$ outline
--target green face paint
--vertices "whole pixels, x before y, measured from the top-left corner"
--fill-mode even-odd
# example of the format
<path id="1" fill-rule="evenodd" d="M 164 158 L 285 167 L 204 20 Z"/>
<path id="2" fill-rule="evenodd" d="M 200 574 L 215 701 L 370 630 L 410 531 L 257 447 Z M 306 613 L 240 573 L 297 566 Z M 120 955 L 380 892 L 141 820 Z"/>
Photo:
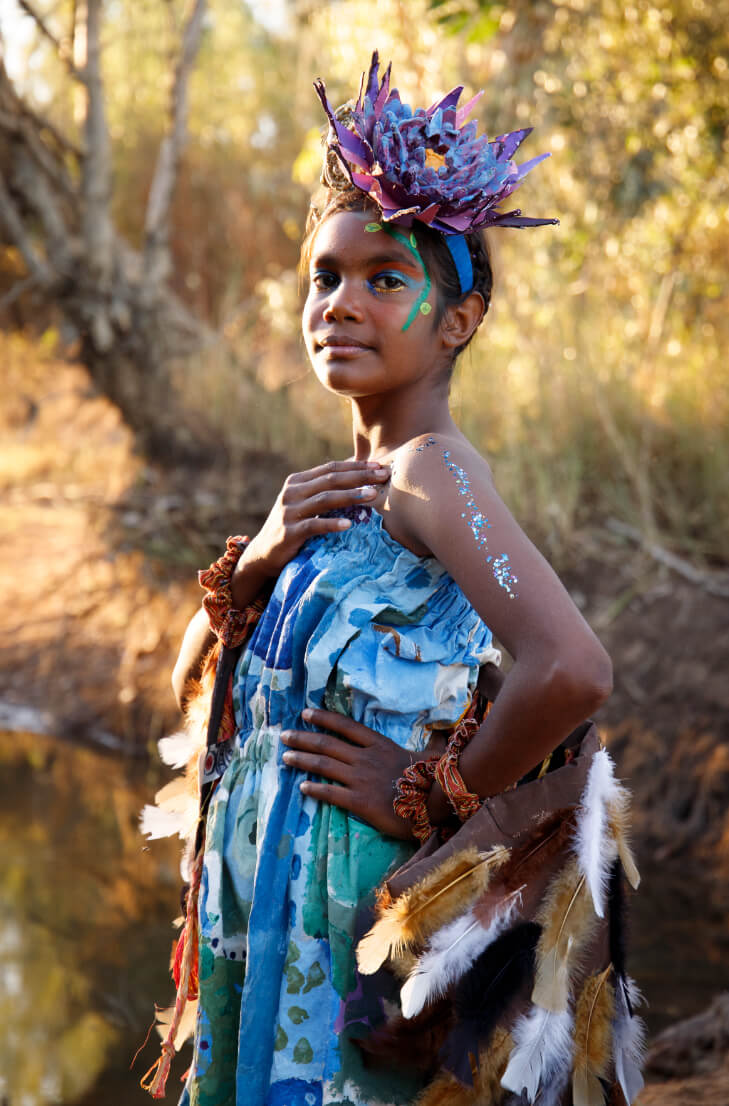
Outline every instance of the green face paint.
<path id="1" fill-rule="evenodd" d="M 389 225 L 376 223 L 367 223 L 364 231 L 371 233 L 381 230 L 388 234 L 407 248 L 414 257 L 422 269 L 424 276 L 424 286 L 414 304 L 402 330 L 407 331 L 419 312 L 424 316 L 429 314 L 433 308 L 426 302 L 432 285 L 427 269 L 418 249 L 416 237 L 412 231 L 407 236 Z"/>

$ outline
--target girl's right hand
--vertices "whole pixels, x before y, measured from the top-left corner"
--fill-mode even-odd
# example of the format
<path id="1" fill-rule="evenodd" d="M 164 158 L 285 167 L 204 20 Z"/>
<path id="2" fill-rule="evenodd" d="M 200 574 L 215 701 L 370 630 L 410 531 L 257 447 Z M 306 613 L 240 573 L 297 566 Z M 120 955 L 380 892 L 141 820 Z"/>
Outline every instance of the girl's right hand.
<path id="1" fill-rule="evenodd" d="M 276 578 L 282 569 L 296 554 L 307 539 L 316 535 L 340 531 L 351 526 L 349 519 L 321 517 L 336 508 L 346 508 L 373 502 L 379 490 L 390 479 L 390 468 L 375 461 L 333 461 L 287 477 L 272 509 L 258 534 L 253 538 L 239 562 L 233 575 L 232 588 L 235 606 L 239 609 L 252 599 L 243 578 Z"/>

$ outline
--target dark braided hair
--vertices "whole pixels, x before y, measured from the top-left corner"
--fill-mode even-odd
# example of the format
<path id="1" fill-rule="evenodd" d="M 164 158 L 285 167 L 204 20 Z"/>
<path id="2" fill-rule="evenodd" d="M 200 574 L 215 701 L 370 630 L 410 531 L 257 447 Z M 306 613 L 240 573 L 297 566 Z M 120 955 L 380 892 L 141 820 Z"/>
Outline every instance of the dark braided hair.
<path id="1" fill-rule="evenodd" d="M 460 303 L 466 298 L 461 292 L 456 268 L 442 234 L 415 219 L 412 227 L 423 260 L 436 288 L 438 301 L 433 320 L 434 329 L 438 326 L 447 307 Z M 307 275 L 315 233 L 326 217 L 343 212 L 359 212 L 369 214 L 379 221 L 382 210 L 363 192 L 353 186 L 341 187 L 345 182 L 337 180 L 335 187 L 324 187 L 313 199 L 309 210 L 304 238 L 301 250 L 299 272 L 303 280 Z M 473 268 L 474 282 L 472 290 L 480 294 L 484 303 L 484 315 L 488 310 L 491 298 L 493 278 L 488 244 L 482 232 L 476 231 L 465 235 Z M 469 345 L 470 339 L 454 351 L 453 361 Z"/>

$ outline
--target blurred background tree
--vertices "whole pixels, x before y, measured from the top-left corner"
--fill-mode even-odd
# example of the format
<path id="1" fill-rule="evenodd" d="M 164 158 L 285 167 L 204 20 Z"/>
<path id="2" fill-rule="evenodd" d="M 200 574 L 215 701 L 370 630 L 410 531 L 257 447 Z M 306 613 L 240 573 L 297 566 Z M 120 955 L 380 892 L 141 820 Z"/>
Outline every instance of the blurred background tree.
<path id="1" fill-rule="evenodd" d="M 479 344 L 464 360 L 453 394 L 457 416 L 478 445 L 493 457 L 502 490 L 522 519 L 558 558 L 577 524 L 610 514 L 697 557 L 722 558 L 729 511 L 729 404 L 725 270 L 729 244 L 729 5 L 726 0 L 503 0 L 381 0 L 376 7 L 358 0 L 280 0 L 275 5 L 232 0 L 38 1 L 3 0 L 0 17 L 5 65 L 0 73 L 0 319 L 5 328 L 57 329 L 60 342 L 88 365 L 97 383 L 119 404 L 147 452 L 162 456 L 174 442 L 198 446 L 223 473 L 235 472 L 251 448 L 286 452 L 293 468 L 348 446 L 342 407 L 311 380 L 298 334 L 297 254 L 309 195 L 318 175 L 322 118 L 310 81 L 323 74 L 336 102 L 350 97 L 375 45 L 392 66 L 404 99 L 424 103 L 457 82 L 488 90 L 476 113 L 489 134 L 528 124 L 536 129 L 525 156 L 549 149 L 553 160 L 523 187 L 524 208 L 562 219 L 558 230 L 490 235 L 497 268 L 495 301 Z M 106 261 L 93 259 L 100 241 L 108 243 Z"/>

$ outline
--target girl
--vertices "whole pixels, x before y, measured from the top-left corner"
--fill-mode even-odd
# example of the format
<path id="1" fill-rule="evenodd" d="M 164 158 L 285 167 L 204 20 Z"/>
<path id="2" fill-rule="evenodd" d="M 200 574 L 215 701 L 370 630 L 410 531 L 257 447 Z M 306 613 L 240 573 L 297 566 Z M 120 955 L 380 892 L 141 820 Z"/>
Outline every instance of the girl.
<path id="1" fill-rule="evenodd" d="M 358 1106 L 413 1102 L 427 1077 L 393 1063 L 371 1064 L 357 1042 L 399 1004 L 397 984 L 383 971 L 373 985 L 356 970 L 357 917 L 387 874 L 404 863 L 431 831 L 514 785 L 544 760 L 611 691 L 611 662 L 552 570 L 523 532 L 497 493 L 488 463 L 457 428 L 448 410 L 449 385 L 456 358 L 470 342 L 490 304 L 492 271 L 480 226 L 551 223 L 497 208 L 535 161 L 518 171 L 510 157 L 528 131 L 486 143 L 456 110 L 459 88 L 427 112 L 412 112 L 389 87 L 389 69 L 380 85 L 376 53 L 357 106 L 333 114 L 321 83 L 316 86 L 331 122 L 323 193 L 313 202 L 301 259 L 310 283 L 302 323 L 308 356 L 322 386 L 351 400 L 353 456 L 289 476 L 262 528 L 245 547 L 232 542 L 212 577 L 202 574 L 212 596 L 188 627 L 172 681 L 180 700 L 214 637 L 209 628 L 242 624 L 249 634 L 231 681 L 235 728 L 207 814 L 199 896 L 199 996 L 193 1061 L 181 1103 L 221 1106 Z M 477 683 L 494 703 L 458 759 L 414 779 L 412 762 L 444 752 L 447 739 L 476 698 Z M 494 634 L 515 661 L 496 696 Z M 497 1083 L 489 1098 L 468 1089 L 446 1101 L 506 1102 L 510 1091 Z"/>

